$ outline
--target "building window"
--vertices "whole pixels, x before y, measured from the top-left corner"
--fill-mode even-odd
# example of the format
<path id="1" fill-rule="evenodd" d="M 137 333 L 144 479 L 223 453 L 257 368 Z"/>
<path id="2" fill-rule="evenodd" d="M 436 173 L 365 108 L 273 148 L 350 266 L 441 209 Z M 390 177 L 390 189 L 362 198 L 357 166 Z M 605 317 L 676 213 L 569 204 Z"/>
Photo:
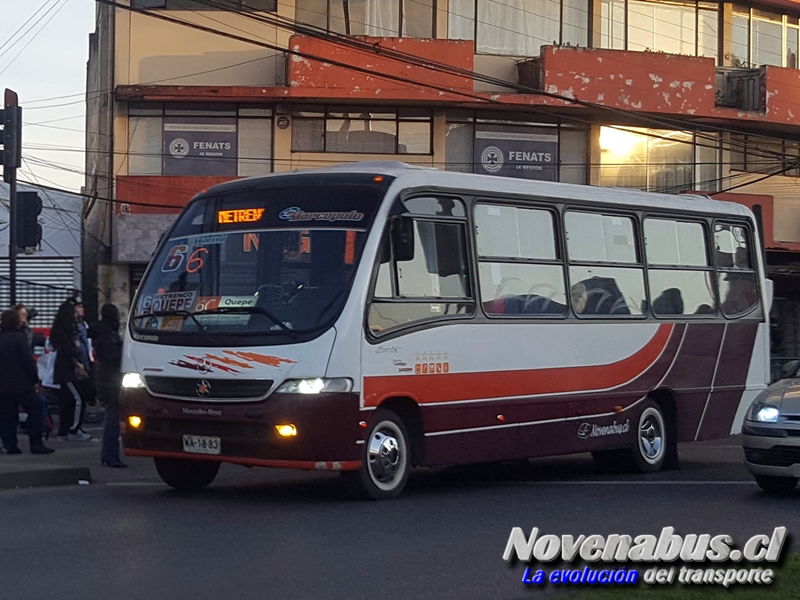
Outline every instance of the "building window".
<path id="1" fill-rule="evenodd" d="M 669 2 L 658 2 L 642 0 L 601 0 L 600 31 L 600 47 L 604 48 L 640 51 L 651 51 L 717 58 L 717 23 L 718 5 L 714 2 L 679 1 Z"/>
<path id="2" fill-rule="evenodd" d="M 296 0 L 296 17 L 297 21 L 339 34 L 384 37 L 401 37 L 434 38 L 434 0 Z"/>
<path id="3" fill-rule="evenodd" d="M 771 173 L 794 177 L 800 177 L 800 142 L 775 139 L 768 139 L 738 134 L 731 134 L 731 169 L 741 171 L 766 174 Z"/>
<path id="4" fill-rule="evenodd" d="M 512 2 L 498 2 L 494 0 L 464 0 L 449 3 L 449 39 L 475 40 L 476 53 L 524 56 L 539 56 L 541 46 L 554 43 L 587 46 L 590 15 L 588 0 L 516 0 Z"/>
<path id="5" fill-rule="evenodd" d="M 129 109 L 128 175 L 232 176 L 248 176 L 266 174 L 272 172 L 272 109 L 264 107 L 234 107 L 212 110 L 201 106 L 146 104 L 132 104 Z"/>
<path id="6" fill-rule="evenodd" d="M 214 10 L 262 12 L 275 12 L 277 8 L 277 0 L 131 0 L 131 7 L 143 9 L 162 8 L 170 10 L 210 11 Z"/>
<path id="7" fill-rule="evenodd" d="M 447 116 L 445 153 L 447 170 L 583 184 L 587 183 L 586 163 L 588 134 L 586 130 L 551 124 L 523 122 L 523 114 L 518 122 L 508 115 L 483 114 L 478 118 L 470 111 L 450 111 Z"/>
<path id="8" fill-rule="evenodd" d="M 719 182 L 718 165 L 718 141 L 716 134 L 630 128 L 602 127 L 600 131 L 600 186 L 622 187 L 673 193 L 688 190 L 716 191 Z"/>
<path id="9" fill-rule="evenodd" d="M 430 154 L 432 147 L 432 113 L 429 109 L 370 107 L 329 107 L 325 109 L 296 109 L 293 114 L 292 135 L 292 152 L 326 152 L 368 154 Z"/>
<path id="10" fill-rule="evenodd" d="M 798 44 L 800 40 L 800 19 L 796 16 L 770 12 L 741 6 L 734 6 L 731 24 L 731 48 L 730 65 L 740 67 L 751 67 L 763 65 L 770 65 L 798 69 Z"/>

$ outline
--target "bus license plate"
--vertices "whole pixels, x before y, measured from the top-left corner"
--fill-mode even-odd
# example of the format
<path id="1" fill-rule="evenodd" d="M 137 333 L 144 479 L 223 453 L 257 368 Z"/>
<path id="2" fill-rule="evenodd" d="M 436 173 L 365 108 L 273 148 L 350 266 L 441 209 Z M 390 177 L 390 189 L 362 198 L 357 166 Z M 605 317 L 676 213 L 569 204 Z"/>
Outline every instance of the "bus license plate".
<path id="1" fill-rule="evenodd" d="M 217 455 L 221 454 L 221 443 L 219 437 L 188 435 L 183 435 L 183 446 L 184 452 Z"/>

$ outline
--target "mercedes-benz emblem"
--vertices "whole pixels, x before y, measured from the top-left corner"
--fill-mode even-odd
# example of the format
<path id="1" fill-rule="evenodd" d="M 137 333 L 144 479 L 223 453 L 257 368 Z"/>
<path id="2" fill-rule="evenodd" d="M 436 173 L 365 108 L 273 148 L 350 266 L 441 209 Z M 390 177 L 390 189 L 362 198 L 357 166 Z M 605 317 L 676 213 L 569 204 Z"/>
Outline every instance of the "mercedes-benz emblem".
<path id="1" fill-rule="evenodd" d="M 211 390 L 211 386 L 208 380 L 202 380 L 198 382 L 196 390 L 197 395 L 203 397 L 208 396 Z"/>

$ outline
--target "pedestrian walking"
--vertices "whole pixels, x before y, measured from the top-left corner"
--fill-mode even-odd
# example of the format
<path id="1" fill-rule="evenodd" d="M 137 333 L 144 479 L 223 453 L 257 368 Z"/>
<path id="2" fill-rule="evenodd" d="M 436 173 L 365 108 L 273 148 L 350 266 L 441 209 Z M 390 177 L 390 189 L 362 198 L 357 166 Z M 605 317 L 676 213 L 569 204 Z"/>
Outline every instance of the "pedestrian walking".
<path id="1" fill-rule="evenodd" d="M 101 465 L 116 468 L 125 468 L 129 466 L 120 459 L 120 449 L 119 400 L 122 375 L 120 370 L 122 351 L 122 342 L 119 334 L 120 320 L 118 308 L 110 303 L 101 307 L 101 320 L 90 325 L 87 336 L 92 341 L 95 353 L 95 380 L 97 399 L 105 405 L 105 412 L 101 456 Z"/>
<path id="2" fill-rule="evenodd" d="M 88 357 L 81 346 L 76 318 L 76 300 L 70 298 L 60 305 L 51 329 L 50 341 L 56 351 L 53 382 L 60 385 L 59 396 L 59 417 L 58 440 L 63 441 L 88 441 L 93 437 L 81 429 L 86 398 L 91 385 L 92 392 L 94 387 L 91 383 Z"/>
<path id="3" fill-rule="evenodd" d="M 18 310 L 10 309 L 0 314 L 0 380 L 2 384 L 0 391 L 0 438 L 7 454 L 22 454 L 17 442 L 18 410 L 21 405 L 28 415 L 28 434 L 31 454 L 49 454 L 55 450 L 45 446 L 42 440 L 42 423 L 41 406 L 36 390 L 39 379 L 33 353 L 25 335 L 21 329 L 22 322 Z"/>
<path id="4" fill-rule="evenodd" d="M 17 304 L 12 307 L 13 310 L 17 310 L 20 316 L 21 322 L 20 330 L 25 334 L 28 344 L 32 349 L 33 345 L 33 330 L 31 329 L 29 321 L 31 317 L 28 308 L 23 304 Z"/>

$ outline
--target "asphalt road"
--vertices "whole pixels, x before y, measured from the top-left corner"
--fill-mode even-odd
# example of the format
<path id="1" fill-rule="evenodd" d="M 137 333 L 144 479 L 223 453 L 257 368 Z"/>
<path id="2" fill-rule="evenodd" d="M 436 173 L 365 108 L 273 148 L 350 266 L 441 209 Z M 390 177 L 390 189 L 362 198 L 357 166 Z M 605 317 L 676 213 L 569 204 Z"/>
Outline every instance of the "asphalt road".
<path id="1" fill-rule="evenodd" d="M 783 525 L 792 533 L 800 530 L 800 490 L 790 497 L 776 498 L 762 494 L 742 466 L 739 439 L 681 446 L 682 469 L 647 476 L 599 474 L 588 455 L 536 460 L 526 465 L 497 465 L 415 472 L 403 497 L 389 503 L 348 500 L 335 475 L 224 466 L 217 480 L 205 493 L 183 497 L 160 484 L 149 460 L 129 459 L 131 470 L 100 470 L 93 485 L 0 491 L 0 594 L 9 599 L 174 599 L 415 599 L 509 599 L 538 597 L 554 588 L 532 588 L 521 583 L 524 565 L 509 565 L 501 559 L 511 527 L 538 528 L 545 534 L 658 534 L 663 526 L 674 526 L 679 533 L 730 534 L 736 542 Z"/>

